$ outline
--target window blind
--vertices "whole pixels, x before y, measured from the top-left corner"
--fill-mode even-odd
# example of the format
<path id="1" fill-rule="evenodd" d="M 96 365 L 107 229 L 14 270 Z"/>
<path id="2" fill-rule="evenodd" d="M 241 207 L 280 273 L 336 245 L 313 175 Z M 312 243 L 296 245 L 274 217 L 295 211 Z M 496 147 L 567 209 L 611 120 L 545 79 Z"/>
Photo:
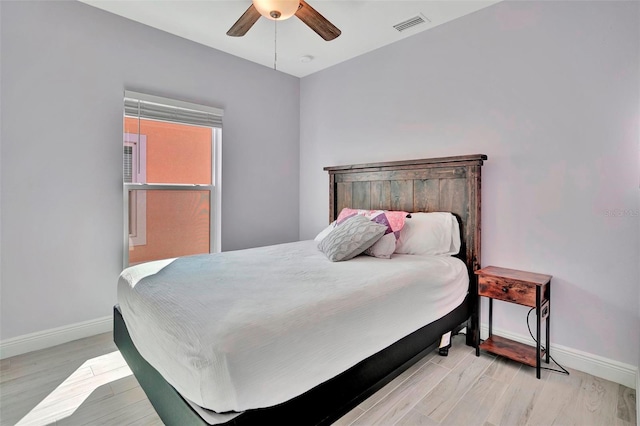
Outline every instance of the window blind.
<path id="1" fill-rule="evenodd" d="M 135 117 L 203 126 L 221 128 L 222 122 L 223 110 L 217 108 L 164 98 L 135 92 L 125 91 L 124 106 L 125 115 Z"/>

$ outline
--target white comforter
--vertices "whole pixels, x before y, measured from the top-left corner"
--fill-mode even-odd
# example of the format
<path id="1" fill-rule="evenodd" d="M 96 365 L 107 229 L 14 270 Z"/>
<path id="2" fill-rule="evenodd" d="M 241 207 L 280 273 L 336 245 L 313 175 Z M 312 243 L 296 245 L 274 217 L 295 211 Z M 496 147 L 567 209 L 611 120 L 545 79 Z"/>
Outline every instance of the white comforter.
<path id="1" fill-rule="evenodd" d="M 468 286 L 467 270 L 461 260 L 445 256 L 394 255 L 391 260 L 363 256 L 344 262 L 330 262 L 317 248 L 317 241 L 303 241 L 294 243 L 237 251 L 152 262 L 128 268 L 121 274 L 118 285 L 118 299 L 127 328 L 138 351 L 182 395 L 201 406 L 217 412 L 238 411 L 275 405 L 288 400 L 331 378 L 410 333 L 450 312 L 464 300 Z"/>

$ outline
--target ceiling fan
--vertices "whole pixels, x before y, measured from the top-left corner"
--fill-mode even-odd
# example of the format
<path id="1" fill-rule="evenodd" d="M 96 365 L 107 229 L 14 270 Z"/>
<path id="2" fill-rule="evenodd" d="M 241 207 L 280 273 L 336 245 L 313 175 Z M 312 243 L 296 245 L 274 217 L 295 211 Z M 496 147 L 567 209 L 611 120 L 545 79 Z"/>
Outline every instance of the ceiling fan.
<path id="1" fill-rule="evenodd" d="M 338 37 L 342 32 L 303 0 L 252 0 L 252 4 L 249 7 L 233 26 L 228 30 L 227 35 L 237 37 L 244 36 L 247 32 L 261 16 L 265 17 L 272 20 L 285 20 L 295 15 L 325 40 L 329 41 Z"/>

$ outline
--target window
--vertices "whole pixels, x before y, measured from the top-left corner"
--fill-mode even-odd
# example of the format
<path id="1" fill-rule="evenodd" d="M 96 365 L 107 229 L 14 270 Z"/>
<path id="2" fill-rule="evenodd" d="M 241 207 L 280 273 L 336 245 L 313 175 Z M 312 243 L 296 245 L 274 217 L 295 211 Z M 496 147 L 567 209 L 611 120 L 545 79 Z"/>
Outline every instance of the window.
<path id="1" fill-rule="evenodd" d="M 152 260 L 220 251 L 221 139 L 222 111 L 218 109 L 127 91 L 124 100 L 123 164 L 124 212 L 124 265 L 127 266 Z"/>

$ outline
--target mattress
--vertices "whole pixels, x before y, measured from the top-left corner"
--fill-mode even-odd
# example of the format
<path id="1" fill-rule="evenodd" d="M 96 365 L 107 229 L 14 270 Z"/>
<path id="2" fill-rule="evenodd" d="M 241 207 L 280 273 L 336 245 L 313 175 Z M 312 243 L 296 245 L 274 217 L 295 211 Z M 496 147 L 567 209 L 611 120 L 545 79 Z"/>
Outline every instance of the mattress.
<path id="1" fill-rule="evenodd" d="M 447 314 L 463 302 L 468 289 L 467 269 L 460 259 L 444 256 L 393 255 L 392 260 L 361 256 L 346 262 L 330 262 L 317 248 L 317 241 L 302 241 L 293 243 L 251 249 L 150 262 L 124 269 L 118 281 L 118 302 L 133 342 L 140 354 L 182 395 L 194 404 L 218 413 L 236 412 L 275 405 L 289 400 L 335 376 L 407 335 Z"/>

